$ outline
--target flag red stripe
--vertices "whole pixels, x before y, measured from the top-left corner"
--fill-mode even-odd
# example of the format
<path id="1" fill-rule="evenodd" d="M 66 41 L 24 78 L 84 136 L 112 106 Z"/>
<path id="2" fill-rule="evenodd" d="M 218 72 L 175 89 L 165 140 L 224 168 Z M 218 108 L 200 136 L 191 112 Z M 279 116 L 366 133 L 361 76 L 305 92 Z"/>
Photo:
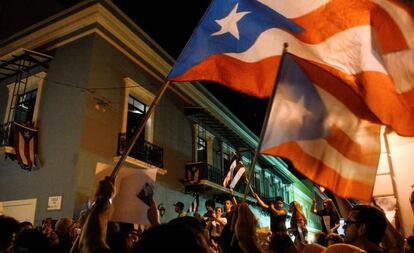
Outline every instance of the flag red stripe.
<path id="1" fill-rule="evenodd" d="M 356 116 L 375 122 L 380 122 L 376 116 L 372 114 L 371 110 L 376 113 L 383 123 L 392 126 L 400 135 L 414 135 L 414 129 L 412 125 L 414 113 L 414 107 L 411 107 L 403 101 L 413 101 L 414 95 L 414 90 L 409 91 L 402 94 L 398 94 L 392 81 L 388 75 L 382 73 L 365 71 L 357 75 L 349 75 L 326 65 L 313 62 L 314 65 L 310 64 L 304 64 L 305 60 L 299 58 L 298 62 L 312 81 L 332 94 L 342 94 L 337 98 L 349 108 Z M 258 97 L 265 97 L 269 96 L 274 82 L 274 73 L 273 68 L 279 64 L 280 56 L 271 57 L 254 63 L 247 63 L 225 55 L 214 55 L 192 68 L 184 74 L 175 78 L 174 81 L 206 80 L 226 83 L 228 87 Z M 228 72 L 218 71 L 222 68 L 226 68 L 226 66 L 231 66 L 232 70 Z M 326 70 L 322 75 L 319 67 Z M 411 110 L 412 114 L 406 114 L 407 110 Z M 370 106 L 370 110 L 366 108 L 365 103 Z M 327 70 L 332 75 L 326 75 Z M 257 82 L 261 86 L 254 86 Z M 360 97 L 355 96 L 357 93 Z M 238 73 L 234 75 L 231 73 Z"/>
<path id="2" fill-rule="evenodd" d="M 333 125 L 330 129 L 330 135 L 324 139 L 329 143 L 329 144 L 344 156 L 349 159 L 356 162 L 369 166 L 376 167 L 378 163 L 378 156 L 374 154 L 379 154 L 380 150 L 379 146 L 370 145 L 366 145 L 366 143 L 357 143 L 352 140 L 348 135 L 339 128 Z M 378 134 L 379 137 L 379 131 Z"/>
<path id="3" fill-rule="evenodd" d="M 395 50 L 409 48 L 403 35 L 398 26 L 388 14 L 383 10 L 381 6 L 369 1 L 357 0 L 334 0 L 317 9 L 301 17 L 291 19 L 296 23 L 304 28 L 306 32 L 295 35 L 297 38 L 306 43 L 315 44 L 321 43 L 330 37 L 345 30 L 356 26 L 367 25 L 372 25 L 375 29 L 380 40 L 382 49 L 386 52 Z M 389 39 L 389 34 L 393 34 L 393 39 Z"/>
<path id="4" fill-rule="evenodd" d="M 376 123 L 382 122 L 384 124 L 389 125 L 401 135 L 405 135 L 410 136 L 414 135 L 414 128 L 411 126 L 414 121 L 414 107 L 410 106 L 406 101 L 413 101 L 414 93 L 413 89 L 403 93 L 397 93 L 396 88 L 391 79 L 388 75 L 382 73 L 371 71 L 365 71 L 355 75 L 348 75 L 328 66 L 317 63 L 309 64 L 309 62 L 295 56 L 297 62 L 308 76 L 312 82 L 332 94 L 340 94 L 336 98 L 344 104 L 356 115 L 361 118 L 369 120 Z M 370 111 L 371 109 L 381 120 L 379 121 Z M 326 70 L 334 75 L 329 75 L 319 68 Z M 353 93 L 364 99 L 364 101 L 356 97 Z M 344 83 L 348 84 L 345 87 Z M 365 106 L 368 105 L 369 109 Z"/>
<path id="5" fill-rule="evenodd" d="M 280 56 L 271 57 L 252 63 L 244 62 L 226 55 L 213 55 L 203 60 L 200 64 L 195 65 L 182 75 L 172 78 L 171 81 L 188 81 L 197 80 L 212 81 L 226 84 L 226 86 L 235 90 L 254 96 L 262 98 L 267 97 L 271 94 L 277 70 L 278 69 Z M 226 69 L 226 71 L 221 70 Z"/>
<path id="6" fill-rule="evenodd" d="M 294 57 L 296 62 L 300 65 L 302 69 L 312 83 L 322 88 L 331 94 L 338 94 L 335 98 L 345 105 L 353 114 L 360 118 L 369 120 L 373 122 L 380 123 L 378 119 L 367 107 L 365 102 L 351 87 L 344 82 L 344 80 L 355 80 L 354 76 L 344 76 L 344 74 L 325 65 L 315 63 L 310 65 L 310 62 L 305 60 L 298 57 Z M 342 75 L 342 79 L 332 74 L 333 71 L 337 72 L 336 75 Z M 325 71 L 324 67 L 328 68 L 331 71 Z"/>
<path id="7" fill-rule="evenodd" d="M 311 156 L 306 153 L 300 148 L 298 144 L 294 142 L 290 142 L 268 150 L 262 153 L 284 157 L 292 161 L 293 165 L 304 175 L 314 182 L 333 191 L 338 196 L 345 198 L 351 198 L 358 199 L 369 202 L 371 199 L 375 177 L 373 177 L 372 184 L 368 184 L 358 181 L 357 174 L 354 180 L 342 177 L 339 173 L 330 167 L 326 166 L 322 161 Z"/>

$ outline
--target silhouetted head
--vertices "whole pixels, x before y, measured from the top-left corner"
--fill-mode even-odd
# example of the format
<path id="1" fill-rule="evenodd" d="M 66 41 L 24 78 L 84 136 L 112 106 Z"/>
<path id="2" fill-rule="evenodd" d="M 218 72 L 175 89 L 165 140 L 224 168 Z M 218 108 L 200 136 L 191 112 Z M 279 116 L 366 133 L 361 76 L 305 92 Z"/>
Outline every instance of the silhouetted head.
<path id="1" fill-rule="evenodd" d="M 49 251 L 49 241 L 47 237 L 41 232 L 35 229 L 27 229 L 23 231 L 17 236 L 17 237 L 14 244 L 14 252 L 17 253 L 44 253 Z"/>
<path id="2" fill-rule="evenodd" d="M 14 218 L 2 215 L 0 217 L 0 251 L 4 251 L 10 248 L 12 245 L 15 235 L 19 230 L 19 224 Z"/>
<path id="3" fill-rule="evenodd" d="M 375 207 L 366 205 L 358 205 L 353 208 L 349 216 L 345 222 L 344 228 L 345 230 L 345 242 L 350 244 L 357 242 L 362 240 L 360 239 L 366 239 L 372 243 L 379 244 L 384 236 L 387 225 L 386 217 L 383 211 Z"/>
<path id="4" fill-rule="evenodd" d="M 203 253 L 207 253 L 209 252 L 206 238 L 204 236 L 203 231 L 199 225 L 200 221 L 193 217 L 184 217 L 175 219 L 169 223 L 155 226 L 145 231 L 142 235 L 142 237 L 138 242 L 133 252 L 136 253 L 169 252 L 192 253 L 198 252 Z"/>

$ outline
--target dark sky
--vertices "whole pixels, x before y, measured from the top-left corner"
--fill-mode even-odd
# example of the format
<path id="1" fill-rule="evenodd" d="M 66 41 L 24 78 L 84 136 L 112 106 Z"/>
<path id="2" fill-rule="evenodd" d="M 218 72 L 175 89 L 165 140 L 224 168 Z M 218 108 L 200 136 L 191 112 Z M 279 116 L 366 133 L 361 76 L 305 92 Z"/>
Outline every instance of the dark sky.
<path id="1" fill-rule="evenodd" d="M 192 32 L 208 7 L 212 0 L 188 0 L 166 1 L 138 0 L 112 0 L 118 7 L 174 58 L 177 59 L 180 53 L 185 46 Z M 8 37 L 17 31 L 21 30 L 81 1 L 80 0 L 0 0 L 0 40 Z M 231 90 L 221 85 L 213 83 L 206 83 L 205 87 L 225 105 L 243 122 L 254 132 L 259 136 L 267 104 L 267 100 L 260 100 Z M 16 20 L 12 13 L 21 13 L 17 22 L 10 23 L 9 20 Z"/>
<path id="2" fill-rule="evenodd" d="M 190 37 L 192 32 L 208 7 L 210 0 L 189 0 L 167 1 L 161 3 L 157 1 L 139 1 L 139 2 L 123 0 L 114 0 L 113 2 L 121 9 L 147 33 L 151 37 L 174 58 L 177 59 L 181 51 Z M 206 83 L 205 87 L 233 112 L 237 117 L 259 136 L 268 100 L 258 99 L 236 92 L 216 83 Z"/>

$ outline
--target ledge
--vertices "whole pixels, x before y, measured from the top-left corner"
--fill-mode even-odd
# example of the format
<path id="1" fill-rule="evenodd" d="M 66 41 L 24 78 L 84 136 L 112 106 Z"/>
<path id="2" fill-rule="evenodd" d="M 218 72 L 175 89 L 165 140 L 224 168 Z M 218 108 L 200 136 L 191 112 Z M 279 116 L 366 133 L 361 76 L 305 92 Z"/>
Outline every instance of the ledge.
<path id="1" fill-rule="evenodd" d="M 224 187 L 211 181 L 204 179 L 199 182 L 199 185 L 203 185 L 208 186 L 222 193 L 225 193 L 230 194 L 228 188 L 224 188 Z M 239 198 L 242 199 L 244 198 L 244 194 L 234 191 L 234 196 Z M 247 196 L 246 199 L 247 201 L 255 203 L 257 202 L 256 199 L 253 198 L 249 196 Z"/>
<path id="2" fill-rule="evenodd" d="M 157 174 L 161 175 L 165 175 L 167 172 L 167 170 L 163 169 L 140 160 L 128 156 L 125 161 L 125 163 L 126 165 L 134 168 L 143 169 L 157 169 Z M 114 162 L 118 162 L 119 161 L 121 156 L 116 156 L 112 158 Z"/>
<path id="3" fill-rule="evenodd" d="M 10 146 L 0 146 L 0 153 L 4 153 L 15 154 L 13 155 L 17 154 L 15 152 L 15 148 Z"/>

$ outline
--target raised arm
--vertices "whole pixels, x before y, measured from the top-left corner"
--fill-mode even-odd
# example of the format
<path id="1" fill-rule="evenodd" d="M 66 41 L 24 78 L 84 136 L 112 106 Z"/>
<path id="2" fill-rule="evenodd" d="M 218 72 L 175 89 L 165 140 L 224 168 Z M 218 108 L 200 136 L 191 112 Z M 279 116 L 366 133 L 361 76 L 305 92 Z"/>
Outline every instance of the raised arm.
<path id="1" fill-rule="evenodd" d="M 232 188 L 229 189 L 230 197 L 231 197 L 230 199 L 233 205 L 236 206 L 238 203 L 234 195 L 234 192 Z"/>
<path id="2" fill-rule="evenodd" d="M 110 248 L 106 243 L 106 237 L 107 225 L 110 213 L 111 199 L 114 194 L 114 182 L 111 178 L 107 177 L 104 180 L 100 181 L 98 188 L 95 194 L 95 202 L 92 207 L 87 217 L 83 226 L 81 234 L 78 241 L 78 244 L 73 247 L 71 252 L 93 253 L 98 252 L 110 252 Z"/>
<path id="3" fill-rule="evenodd" d="M 269 210 L 269 206 L 261 200 L 259 196 L 255 193 L 253 193 L 253 197 L 256 199 L 258 203 L 262 208 L 267 210 L 268 208 Z"/>
<path id="4" fill-rule="evenodd" d="M 280 216 L 287 215 L 287 210 L 283 208 L 279 210 L 274 207 L 274 204 L 271 204 L 270 207 L 271 210 L 275 215 Z"/>

